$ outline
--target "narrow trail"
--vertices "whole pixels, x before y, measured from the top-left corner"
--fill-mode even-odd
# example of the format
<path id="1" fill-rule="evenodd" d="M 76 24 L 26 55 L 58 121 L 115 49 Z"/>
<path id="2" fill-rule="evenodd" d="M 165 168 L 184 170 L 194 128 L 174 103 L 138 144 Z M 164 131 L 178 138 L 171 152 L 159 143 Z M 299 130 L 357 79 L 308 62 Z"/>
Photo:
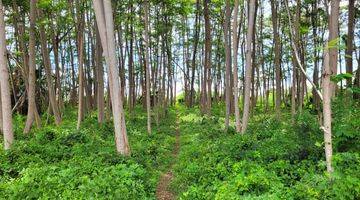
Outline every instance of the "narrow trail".
<path id="1" fill-rule="evenodd" d="M 158 183 L 156 191 L 156 196 L 158 200 L 173 200 L 175 199 L 175 195 L 170 191 L 169 186 L 173 177 L 172 171 L 174 163 L 176 162 L 176 158 L 177 158 L 180 146 L 180 138 L 179 121 L 178 114 L 176 117 L 176 139 L 175 146 L 172 153 L 173 160 L 169 167 L 169 170 L 164 174 L 162 174 Z"/>

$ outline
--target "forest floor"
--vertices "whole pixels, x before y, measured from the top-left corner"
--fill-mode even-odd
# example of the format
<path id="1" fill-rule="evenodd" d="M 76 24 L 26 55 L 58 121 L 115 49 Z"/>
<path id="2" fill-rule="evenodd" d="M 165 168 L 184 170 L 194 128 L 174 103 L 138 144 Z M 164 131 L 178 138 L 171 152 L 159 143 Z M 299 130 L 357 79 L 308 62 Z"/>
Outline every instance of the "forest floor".
<path id="1" fill-rule="evenodd" d="M 174 148 L 172 154 L 172 158 L 173 160 L 170 166 L 169 165 L 169 170 L 165 173 L 161 175 L 157 188 L 156 192 L 156 196 L 158 200 L 174 200 L 175 196 L 173 192 L 171 191 L 170 186 L 171 181 L 172 183 L 173 177 L 173 166 L 175 163 L 177 159 L 179 153 L 180 145 L 180 137 L 179 122 L 179 118 L 177 115 L 176 120 L 176 139 Z"/>
<path id="2" fill-rule="evenodd" d="M 120 156 L 115 152 L 113 122 L 102 125 L 97 124 L 97 115 L 95 111 L 87 114 L 80 130 L 76 130 L 77 109 L 69 107 L 64 110 L 64 118 L 61 126 L 55 126 L 52 117 L 46 125 L 47 113 L 42 115 L 44 124 L 41 128 L 32 130 L 31 134 L 26 136 L 22 135 L 26 116 L 14 115 L 14 129 L 16 134 L 14 147 L 9 151 L 0 151 L 0 200 L 4 199 L 122 199 L 126 200 L 139 199 L 161 200 L 176 199 L 331 199 L 360 199 L 360 111 L 359 104 L 355 102 L 344 103 L 341 98 L 334 103 L 333 117 L 334 151 L 333 163 L 335 169 L 333 181 L 329 183 L 329 175 L 325 173 L 326 169 L 323 147 L 323 134 L 319 127 L 315 112 L 309 108 L 304 109 L 303 113 L 297 116 L 293 125 L 289 110 L 283 109 L 282 120 L 278 122 L 272 111 L 265 112 L 260 108 L 255 108 L 246 134 L 240 135 L 232 128 L 224 132 L 225 105 L 213 106 L 211 117 L 202 115 L 198 107 L 188 108 L 179 104 L 167 111 L 167 115 L 159 120 L 159 124 L 153 124 L 151 135 L 147 134 L 147 123 L 146 112 L 141 106 L 137 107 L 132 114 L 126 113 L 126 123 L 131 149 L 131 157 Z"/>

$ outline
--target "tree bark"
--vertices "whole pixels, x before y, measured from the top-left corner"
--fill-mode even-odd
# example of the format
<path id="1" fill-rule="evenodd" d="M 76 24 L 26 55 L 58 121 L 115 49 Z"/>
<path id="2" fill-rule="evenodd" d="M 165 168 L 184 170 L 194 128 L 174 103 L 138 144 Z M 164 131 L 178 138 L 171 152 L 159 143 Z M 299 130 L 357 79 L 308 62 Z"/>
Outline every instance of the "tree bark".
<path id="1" fill-rule="evenodd" d="M 232 90 L 230 81 L 231 65 L 231 55 L 230 26 L 231 11 L 230 4 L 230 0 L 226 0 L 225 16 L 224 27 L 224 36 L 225 56 L 225 99 L 226 107 L 225 126 L 225 130 L 227 131 L 229 127 L 229 121 L 231 109 L 231 90 Z"/>
<path id="2" fill-rule="evenodd" d="M 280 40 L 278 27 L 278 23 L 277 8 L 278 6 L 275 0 L 271 0 L 272 20 L 273 32 L 274 36 L 273 41 L 275 47 L 274 51 L 275 53 L 274 62 L 276 74 L 276 94 L 275 103 L 276 115 L 278 120 L 280 119 L 281 111 L 280 112 L 281 106 L 281 72 L 280 65 L 281 61 L 280 52 Z"/>
<path id="3" fill-rule="evenodd" d="M 78 61 L 78 70 L 79 76 L 78 81 L 79 79 L 78 86 L 78 114 L 77 125 L 77 129 L 80 129 L 81 123 L 84 118 L 85 101 L 84 96 L 84 89 L 85 91 L 84 84 L 85 80 L 84 79 L 84 71 L 83 66 L 84 68 L 84 22 L 85 24 L 84 18 L 84 14 L 79 10 L 81 9 L 77 9 L 77 41 Z"/>
<path id="4" fill-rule="evenodd" d="M 246 68 L 245 81 L 244 102 L 243 117 L 243 121 L 242 119 L 243 124 L 241 132 L 244 133 L 247 129 L 249 119 L 250 105 L 250 90 L 251 84 L 252 64 L 251 55 L 253 50 L 252 49 L 252 40 L 254 32 L 254 28 L 253 23 L 254 25 L 255 11 L 255 0 L 250 0 L 249 3 L 249 11 L 248 28 L 247 35 L 246 56 Z"/>
<path id="5" fill-rule="evenodd" d="M 145 12 L 144 18 L 145 26 L 144 33 L 145 53 L 145 66 L 146 70 L 145 74 L 146 84 L 146 95 L 147 113 L 147 128 L 148 134 L 151 134 L 151 115 L 150 88 L 150 72 L 149 53 L 149 43 L 150 45 L 149 36 L 149 1 L 147 0 L 145 0 L 144 5 L 144 14 Z"/>
<path id="6" fill-rule="evenodd" d="M 354 47 L 353 43 L 354 37 L 354 33 L 355 13 L 355 8 L 354 3 L 355 5 L 355 0 L 349 0 L 348 11 L 348 31 L 346 43 L 345 57 L 346 63 L 346 73 L 353 74 L 353 51 Z M 352 78 L 348 78 L 346 81 L 347 88 L 352 86 Z"/>
<path id="7" fill-rule="evenodd" d="M 14 139 L 13 129 L 12 116 L 11 100 L 10 93 L 9 78 L 9 74 L 7 65 L 6 46 L 6 36 L 5 29 L 4 12 L 4 8 L 1 0 L 0 1 L 0 53 L 1 57 L 0 60 L 0 89 L 1 101 L 0 99 L 1 106 L 2 124 L 2 130 L 4 138 L 4 149 L 6 150 L 10 149 Z"/>
<path id="8" fill-rule="evenodd" d="M 98 122 L 102 125 L 105 121 L 105 113 L 104 84 L 104 71 L 102 59 L 103 50 L 101 44 L 100 34 L 97 25 L 96 26 L 96 58 L 97 87 L 97 100 L 98 118 Z"/>
<path id="9" fill-rule="evenodd" d="M 56 125 L 60 125 L 61 121 L 61 117 L 58 105 L 58 101 L 57 103 L 56 98 L 55 90 L 53 84 L 51 68 L 50 57 L 47 45 L 47 39 L 45 31 L 44 25 L 40 25 L 40 33 L 41 47 L 43 62 L 45 70 L 47 86 L 50 103 L 51 108 L 55 118 L 55 123 Z M 40 10 L 38 10 L 38 11 L 39 16 L 43 16 Z"/>
<path id="10" fill-rule="evenodd" d="M 36 61 L 35 42 L 36 38 L 35 34 L 36 12 L 36 6 L 37 0 L 30 0 L 30 19 L 29 40 L 29 55 L 28 86 L 28 111 L 26 123 L 25 122 L 24 134 L 28 134 L 34 121 L 35 120 L 38 127 L 40 126 L 40 118 L 36 118 L 35 111 L 37 110 L 36 107 L 35 95 L 36 75 L 35 73 L 36 69 Z"/>
<path id="11" fill-rule="evenodd" d="M 327 170 L 328 174 L 333 172 L 332 161 L 332 120 L 331 99 L 333 95 L 334 91 L 334 87 L 330 81 L 330 77 L 336 73 L 337 59 L 338 55 L 337 54 L 337 47 L 328 47 L 330 48 L 325 50 L 324 66 L 323 79 L 323 118 L 324 122 L 323 127 L 324 134 L 325 152 Z M 338 37 L 338 29 L 339 23 L 338 19 L 339 13 L 339 0 L 331 0 L 331 13 L 329 17 L 329 43 Z"/>
<path id="12" fill-rule="evenodd" d="M 235 112 L 236 130 L 239 134 L 241 130 L 240 113 L 239 108 L 238 89 L 238 35 L 238 31 L 237 33 L 239 21 L 238 20 L 239 4 L 239 0 L 235 0 L 234 10 L 233 25 L 233 52 L 233 72 L 234 86 L 233 90 L 234 94 Z M 241 29 L 239 29 L 240 33 Z"/>
<path id="13" fill-rule="evenodd" d="M 124 155 L 130 155 L 130 149 L 128 141 L 125 122 L 125 118 L 121 93 L 122 88 L 120 87 L 119 72 L 116 62 L 117 62 L 115 48 L 114 28 L 111 3 L 111 1 L 105 0 L 93 0 L 94 8 L 99 32 L 107 64 L 109 75 L 109 86 L 111 98 L 113 112 L 113 116 L 115 131 L 115 140 L 117 152 Z"/>

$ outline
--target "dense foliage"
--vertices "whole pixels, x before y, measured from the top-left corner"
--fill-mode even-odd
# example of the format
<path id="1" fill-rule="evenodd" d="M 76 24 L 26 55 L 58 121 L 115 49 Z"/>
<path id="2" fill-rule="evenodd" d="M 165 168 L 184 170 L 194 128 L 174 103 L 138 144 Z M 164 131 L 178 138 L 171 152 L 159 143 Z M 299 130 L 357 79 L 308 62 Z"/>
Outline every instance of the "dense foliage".
<path id="1" fill-rule="evenodd" d="M 67 117 L 61 126 L 57 128 L 52 125 L 43 127 L 39 130 L 34 130 L 33 134 L 27 137 L 22 136 L 23 117 L 17 116 L 16 123 L 17 142 L 9 152 L 0 151 L 0 198 L 7 199 L 54 199 L 58 198 L 67 199 L 95 199 L 108 197 L 115 199 L 150 199 L 154 197 L 156 186 L 160 172 L 168 166 L 174 140 L 174 113 L 170 112 L 169 117 L 161 122 L 161 126 L 155 128 L 152 135 L 146 134 L 146 116 L 140 109 L 136 109 L 136 114 L 127 116 L 128 120 L 127 126 L 132 149 L 132 154 L 130 158 L 120 156 L 115 152 L 114 143 L 113 127 L 110 123 L 103 126 L 98 125 L 96 115 L 91 115 L 85 120 L 83 128 L 76 132 L 76 111 L 70 108 L 66 113 Z"/>
<path id="2" fill-rule="evenodd" d="M 230 129 L 228 133 L 223 132 L 223 106 L 214 107 L 213 111 L 214 117 L 202 117 L 198 108 L 190 109 L 180 106 L 169 110 L 168 117 L 163 119 L 152 135 L 146 134 L 146 117 L 139 107 L 133 115 L 128 115 L 127 125 L 132 151 L 131 157 L 127 158 L 117 155 L 113 147 L 113 127 L 110 123 L 103 126 L 97 125 L 95 114 L 89 115 L 80 131 L 76 131 L 74 119 L 76 114 L 72 108 L 66 111 L 67 117 L 59 128 L 49 125 L 33 131 L 33 135 L 26 137 L 21 134 L 24 117 L 16 116 L 16 124 L 17 142 L 9 152 L 1 151 L 0 158 L 0 191 L 2 199 L 52 199 L 56 198 L 71 199 L 100 199 L 104 198 L 123 199 L 154 199 L 156 187 L 161 173 L 166 171 L 172 159 L 171 154 L 175 140 L 175 111 L 179 114 L 181 137 L 180 152 L 174 167 L 174 180 L 171 187 L 180 199 L 360 199 L 360 146 L 360 109 L 350 99 L 339 99 L 334 106 L 334 164 L 335 172 L 330 182 L 326 173 L 323 153 L 322 134 L 315 116 L 309 110 L 298 116 L 293 126 L 290 120 L 289 114 L 285 111 L 281 122 L 277 122 L 274 116 L 258 111 L 253 115 L 249 130 L 245 135 L 241 135 Z"/>
<path id="3" fill-rule="evenodd" d="M 335 172 L 331 181 L 326 171 L 323 149 L 323 136 L 315 116 L 307 111 L 297 117 L 296 123 L 292 125 L 289 114 L 283 114 L 281 122 L 277 122 L 274 116 L 262 113 L 254 113 L 248 132 L 244 135 L 237 134 L 233 131 L 226 133 L 222 132 L 223 119 L 216 117 L 208 118 L 200 116 L 198 110 L 182 111 L 183 115 L 181 119 L 182 142 L 179 160 L 175 168 L 175 180 L 172 186 L 181 199 L 360 199 L 360 157 L 359 153 L 360 135 L 360 110 L 349 100 L 340 99 L 334 106 L 335 111 L 334 116 L 334 164 Z M 214 108 L 217 117 L 224 109 Z M 349 101 L 345 105 L 343 101 Z"/>

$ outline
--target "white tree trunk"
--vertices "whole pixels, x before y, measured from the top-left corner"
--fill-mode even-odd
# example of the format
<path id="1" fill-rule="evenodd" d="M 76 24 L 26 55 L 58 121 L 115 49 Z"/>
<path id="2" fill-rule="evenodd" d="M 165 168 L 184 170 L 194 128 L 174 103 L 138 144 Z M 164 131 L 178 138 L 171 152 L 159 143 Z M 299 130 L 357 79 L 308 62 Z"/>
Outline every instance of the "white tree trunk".
<path id="1" fill-rule="evenodd" d="M 254 31 L 254 27 L 255 7 L 255 0 L 250 0 L 249 5 L 249 10 L 248 29 L 247 34 L 246 55 L 246 65 L 245 82 L 244 101 L 243 118 L 242 120 L 243 124 L 241 132 L 244 133 L 247 129 L 249 119 L 250 107 L 250 90 L 251 86 L 252 68 L 252 62 L 251 58 L 252 52 L 252 42 Z"/>
<path id="2" fill-rule="evenodd" d="M 116 62 L 117 62 L 115 51 L 115 45 L 113 20 L 111 2 L 110 0 L 93 0 L 94 7 L 97 23 L 105 57 L 107 64 L 109 75 L 109 86 L 110 92 L 113 111 L 113 117 L 115 129 L 115 139 L 117 152 L 121 154 L 128 155 L 130 154 L 130 149 L 127 136 L 126 130 L 125 121 L 122 98 L 121 95 L 121 90 L 119 77 L 119 73 Z"/>
<path id="3" fill-rule="evenodd" d="M 2 111 L 0 114 L 2 114 L 2 127 L 4 138 L 4 150 L 10 149 L 14 139 L 13 132 L 12 116 L 11 101 L 10 95 L 9 76 L 7 65 L 6 47 L 6 43 L 4 15 L 4 9 L 2 4 L 2 0 L 0 0 L 0 56 L 1 54 L 0 61 L 0 73 L 1 103 Z"/>

